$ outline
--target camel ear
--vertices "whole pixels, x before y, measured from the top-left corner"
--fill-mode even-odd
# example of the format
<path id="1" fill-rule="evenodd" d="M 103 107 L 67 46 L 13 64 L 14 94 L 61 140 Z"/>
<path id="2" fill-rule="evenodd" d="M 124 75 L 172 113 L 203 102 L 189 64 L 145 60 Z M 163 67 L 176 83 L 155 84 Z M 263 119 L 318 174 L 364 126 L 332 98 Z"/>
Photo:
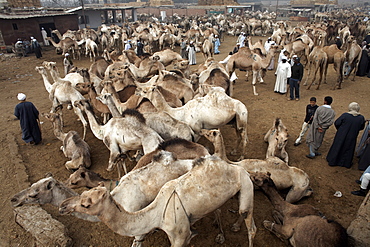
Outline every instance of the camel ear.
<path id="1" fill-rule="evenodd" d="M 46 178 L 49 177 L 53 177 L 52 173 L 48 172 L 45 176 Z"/>
<path id="2" fill-rule="evenodd" d="M 97 187 L 105 187 L 103 182 L 99 182 Z"/>

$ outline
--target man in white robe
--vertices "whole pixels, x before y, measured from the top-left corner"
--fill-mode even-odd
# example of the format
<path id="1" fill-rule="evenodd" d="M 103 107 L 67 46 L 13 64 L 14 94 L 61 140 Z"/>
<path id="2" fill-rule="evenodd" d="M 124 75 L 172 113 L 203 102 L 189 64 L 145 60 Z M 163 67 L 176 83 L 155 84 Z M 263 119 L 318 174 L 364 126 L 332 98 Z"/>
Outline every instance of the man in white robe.
<path id="1" fill-rule="evenodd" d="M 274 92 L 284 94 L 287 92 L 287 79 L 290 78 L 291 74 L 291 68 L 290 63 L 287 62 L 287 57 L 283 55 L 282 60 L 278 65 L 275 73 L 276 77 L 275 87 L 274 88 Z"/>

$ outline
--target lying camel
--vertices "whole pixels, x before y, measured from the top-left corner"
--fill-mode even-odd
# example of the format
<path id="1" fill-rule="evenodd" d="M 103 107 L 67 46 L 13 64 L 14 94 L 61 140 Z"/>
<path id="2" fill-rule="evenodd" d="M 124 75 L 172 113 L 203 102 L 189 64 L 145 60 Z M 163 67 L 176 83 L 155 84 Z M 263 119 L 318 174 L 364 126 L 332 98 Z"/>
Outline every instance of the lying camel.
<path id="1" fill-rule="evenodd" d="M 268 147 L 266 155 L 266 158 L 275 157 L 281 158 L 284 162 L 288 163 L 288 158 L 289 160 L 288 154 L 285 149 L 285 147 L 287 143 L 289 135 L 287 129 L 282 122 L 281 118 L 276 118 L 276 119 L 273 124 L 273 125 L 266 134 L 264 138 L 264 141 L 268 143 Z"/>
<path id="2" fill-rule="evenodd" d="M 187 245 L 195 234 L 191 229 L 191 225 L 209 213 L 217 209 L 238 192 L 240 192 L 239 207 L 239 213 L 243 216 L 248 232 L 249 247 L 253 246 L 253 240 L 256 232 L 256 228 L 253 217 L 253 184 L 250 179 L 248 174 L 243 168 L 236 166 L 231 166 L 215 156 L 211 156 L 206 158 L 202 158 L 194 162 L 193 167 L 189 172 L 178 178 L 170 181 L 163 185 L 154 201 L 146 207 L 137 212 L 131 213 L 126 210 L 118 203 L 105 187 L 100 186 L 84 192 L 79 196 L 73 197 L 64 201 L 60 207 L 59 212 L 63 214 L 74 212 L 82 212 L 97 216 L 110 228 L 115 232 L 124 236 L 136 236 L 145 234 L 157 228 L 161 229 L 166 232 L 172 247 L 178 247 Z M 215 191 L 217 191 L 217 196 L 213 196 Z M 241 222 L 237 222 L 234 224 L 241 224 Z M 118 186 L 115 190 L 122 187 Z M 147 188 L 146 182 L 144 187 Z"/>
<path id="3" fill-rule="evenodd" d="M 202 129 L 201 134 L 211 142 L 213 143 L 214 147 L 214 155 L 218 156 L 222 159 L 231 164 L 241 166 L 249 172 L 270 172 L 272 178 L 275 182 L 278 189 L 280 190 L 290 188 L 289 192 L 286 196 L 286 202 L 294 203 L 302 199 L 303 197 L 310 196 L 313 192 L 309 185 L 309 178 L 307 174 L 302 170 L 295 167 L 289 166 L 284 162 L 280 159 L 275 157 L 267 158 L 266 160 L 252 159 L 246 159 L 236 162 L 230 161 L 227 157 L 224 143 L 222 135 L 219 130 L 208 130 Z"/>
<path id="4" fill-rule="evenodd" d="M 268 174 L 258 173 L 251 173 L 251 177 L 254 183 L 262 189 L 271 202 L 275 209 L 273 216 L 276 222 L 265 220 L 263 224 L 265 228 L 273 233 L 278 237 L 285 242 L 289 242 L 293 246 L 313 246 L 317 247 L 338 246 L 348 246 L 348 236 L 345 228 L 338 223 L 334 221 L 329 220 L 322 216 L 318 210 L 312 206 L 307 204 L 295 205 L 285 201 L 283 199 L 279 194 L 273 181 Z"/>
<path id="5" fill-rule="evenodd" d="M 78 195 L 75 191 L 67 187 L 61 182 L 53 178 L 49 172 L 45 178 L 41 179 L 29 187 L 21 191 L 12 197 L 11 202 L 13 207 L 17 207 L 26 204 L 51 204 L 56 207 L 59 207 L 62 202 L 66 199 Z M 92 216 L 87 214 L 76 212 L 72 215 L 78 218 L 92 222 L 96 222 L 100 221 L 96 216 Z"/>
<path id="6" fill-rule="evenodd" d="M 47 113 L 41 114 L 52 123 L 54 130 L 54 135 L 64 144 L 60 147 L 66 157 L 72 160 L 65 162 L 65 167 L 69 170 L 78 169 L 79 166 L 83 166 L 87 167 L 87 168 L 91 166 L 90 152 L 90 148 L 88 144 L 81 138 L 77 132 L 72 130 L 65 134 L 62 129 L 62 123 L 60 117 L 58 113 Z"/>

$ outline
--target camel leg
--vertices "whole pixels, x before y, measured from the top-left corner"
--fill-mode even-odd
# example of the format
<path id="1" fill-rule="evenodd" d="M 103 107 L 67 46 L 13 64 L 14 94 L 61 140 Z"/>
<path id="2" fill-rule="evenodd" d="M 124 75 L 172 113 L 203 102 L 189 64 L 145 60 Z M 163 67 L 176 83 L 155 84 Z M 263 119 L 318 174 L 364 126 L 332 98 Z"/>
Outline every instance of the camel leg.
<path id="1" fill-rule="evenodd" d="M 283 218 L 284 218 L 282 214 L 278 211 L 277 210 L 273 210 L 273 211 L 272 215 L 274 219 L 277 223 L 278 224 L 282 225 L 283 223 Z"/>
<path id="2" fill-rule="evenodd" d="M 132 247 L 141 247 L 143 246 L 142 242 L 143 242 L 146 235 L 142 235 L 138 236 L 135 236 L 135 238 L 131 246 Z"/>
<path id="3" fill-rule="evenodd" d="M 311 68 L 312 64 L 310 61 L 308 64 L 308 68 L 307 75 L 306 79 L 303 85 L 306 86 L 311 72 Z"/>
<path id="4" fill-rule="evenodd" d="M 327 76 L 328 62 L 324 68 L 324 84 L 327 84 Z"/>
<path id="5" fill-rule="evenodd" d="M 73 107 L 75 113 L 79 118 L 81 121 L 83 125 L 83 140 L 85 140 L 87 127 L 87 122 L 83 115 L 82 110 L 77 107 Z"/>
<path id="6" fill-rule="evenodd" d="M 263 224 L 265 228 L 273 233 L 284 242 L 289 239 L 292 235 L 293 233 L 293 229 L 290 227 L 284 227 L 284 225 L 280 225 L 270 221 L 265 220 L 263 223 Z"/>
<path id="7" fill-rule="evenodd" d="M 308 91 L 314 83 L 315 81 L 317 72 L 319 68 L 320 67 L 316 65 L 318 64 L 315 64 L 315 68 L 312 80 L 310 84 L 307 88 Z M 315 89 L 319 89 L 320 83 L 317 88 Z"/>
<path id="8" fill-rule="evenodd" d="M 222 210 L 218 209 L 214 212 L 215 214 L 215 220 L 220 231 L 220 232 L 216 237 L 215 241 L 219 244 L 223 244 L 225 241 L 224 231 L 223 231 L 221 219 L 221 211 Z"/>
<path id="9" fill-rule="evenodd" d="M 254 95 L 256 95 L 257 97 L 258 93 L 256 91 L 256 85 L 255 87 L 258 74 L 258 71 L 253 70 L 253 76 L 252 80 L 253 90 Z"/>

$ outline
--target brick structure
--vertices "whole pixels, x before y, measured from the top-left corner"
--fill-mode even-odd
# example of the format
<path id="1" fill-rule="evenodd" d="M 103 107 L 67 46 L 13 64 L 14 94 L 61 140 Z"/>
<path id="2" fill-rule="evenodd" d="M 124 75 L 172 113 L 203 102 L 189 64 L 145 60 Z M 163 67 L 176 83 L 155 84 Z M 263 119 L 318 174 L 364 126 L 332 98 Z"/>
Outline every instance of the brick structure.
<path id="1" fill-rule="evenodd" d="M 206 6 L 211 5 L 239 5 L 237 1 L 231 0 L 198 0 L 198 5 L 208 5 Z"/>
<path id="2" fill-rule="evenodd" d="M 149 0 L 149 6 L 157 6 L 170 5 L 174 5 L 174 2 L 171 0 Z"/>
<path id="3" fill-rule="evenodd" d="M 41 5 L 40 0 L 8 0 L 8 6 L 11 7 L 17 8 L 30 7 L 41 7 Z"/>

